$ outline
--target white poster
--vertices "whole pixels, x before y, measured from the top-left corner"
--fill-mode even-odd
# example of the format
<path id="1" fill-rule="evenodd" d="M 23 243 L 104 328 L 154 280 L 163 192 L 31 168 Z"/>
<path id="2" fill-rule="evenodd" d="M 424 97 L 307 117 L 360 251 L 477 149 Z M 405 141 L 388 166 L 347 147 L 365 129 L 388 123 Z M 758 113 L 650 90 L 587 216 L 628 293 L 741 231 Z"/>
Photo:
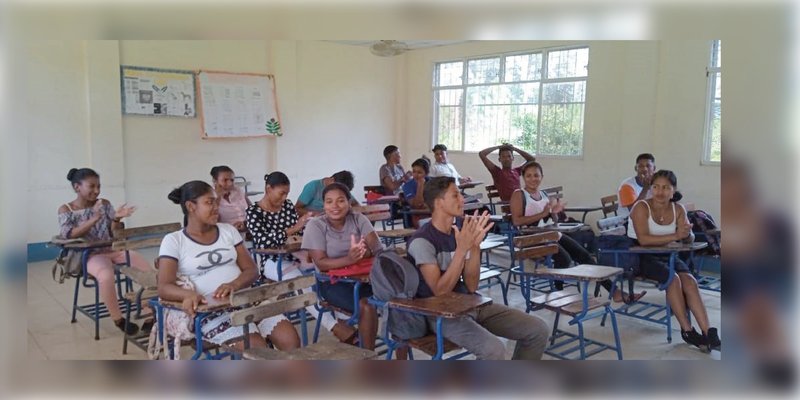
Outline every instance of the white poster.
<path id="1" fill-rule="evenodd" d="M 215 72 L 200 72 L 197 77 L 200 90 L 200 102 L 203 134 L 203 138 L 223 138 L 274 135 L 278 136 L 282 135 L 275 92 L 274 76 L 270 75 Z"/>
<path id="2" fill-rule="evenodd" d="M 172 70 L 127 66 L 121 66 L 122 94 L 122 105 L 124 114 L 132 114 L 154 116 L 174 116 L 192 118 L 196 116 L 195 99 L 195 86 L 194 73 L 190 71 Z"/>

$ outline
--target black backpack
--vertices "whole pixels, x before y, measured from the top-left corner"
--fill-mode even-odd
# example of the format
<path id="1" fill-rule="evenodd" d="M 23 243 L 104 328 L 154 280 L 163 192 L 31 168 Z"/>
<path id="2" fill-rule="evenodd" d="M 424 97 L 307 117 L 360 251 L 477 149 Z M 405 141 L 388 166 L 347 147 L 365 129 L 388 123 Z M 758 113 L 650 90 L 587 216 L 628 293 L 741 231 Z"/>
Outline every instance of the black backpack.
<path id="1" fill-rule="evenodd" d="M 372 269 L 370 273 L 370 282 L 374 298 L 385 302 L 396 298 L 409 299 L 414 298 L 418 289 L 420 276 L 416 267 L 406 258 L 393 251 L 384 251 L 375 257 Z M 401 312 L 384 307 L 382 315 L 388 325 L 389 332 L 401 339 L 407 340 L 425 336 L 428 332 L 426 320 L 424 316 L 407 312 Z"/>
<path id="2" fill-rule="evenodd" d="M 720 240 L 719 233 L 712 233 L 719 228 L 718 227 L 712 217 L 707 213 L 701 210 L 687 212 L 687 217 L 690 223 L 692 223 L 692 229 L 695 234 L 698 234 L 703 237 L 697 238 L 702 241 L 704 238 L 708 245 L 708 253 L 715 255 L 720 255 Z"/>

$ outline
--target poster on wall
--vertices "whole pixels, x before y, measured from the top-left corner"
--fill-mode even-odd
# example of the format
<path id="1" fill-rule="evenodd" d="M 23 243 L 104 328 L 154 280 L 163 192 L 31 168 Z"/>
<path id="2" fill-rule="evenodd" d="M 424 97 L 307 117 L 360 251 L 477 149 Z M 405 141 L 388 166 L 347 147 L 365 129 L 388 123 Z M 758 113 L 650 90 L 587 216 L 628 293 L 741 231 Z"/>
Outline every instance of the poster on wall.
<path id="1" fill-rule="evenodd" d="M 261 74 L 202 71 L 197 74 L 202 134 L 202 138 L 234 138 L 268 136 L 282 136 L 283 132 L 280 123 L 275 87 L 275 79 L 273 75 Z"/>
<path id="2" fill-rule="evenodd" d="M 129 66 L 121 66 L 121 85 L 123 114 L 128 114 L 154 116 L 169 116 L 191 118 L 196 117 L 195 97 L 196 89 L 193 71 L 175 70 Z"/>

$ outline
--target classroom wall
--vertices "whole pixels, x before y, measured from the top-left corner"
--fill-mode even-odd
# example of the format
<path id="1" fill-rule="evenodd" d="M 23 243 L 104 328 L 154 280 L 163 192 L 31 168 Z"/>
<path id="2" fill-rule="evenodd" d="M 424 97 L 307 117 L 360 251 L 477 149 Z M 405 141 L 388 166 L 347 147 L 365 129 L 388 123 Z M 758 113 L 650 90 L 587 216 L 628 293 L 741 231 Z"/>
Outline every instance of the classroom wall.
<path id="1" fill-rule="evenodd" d="M 407 70 L 406 129 L 402 149 L 408 163 L 423 153 L 430 155 L 432 144 L 432 93 L 431 86 L 434 63 L 470 56 L 588 43 L 590 52 L 584 132 L 584 150 L 581 158 L 538 157 L 544 168 L 544 186 L 564 185 L 566 200 L 573 205 L 599 205 L 599 197 L 616 192 L 620 182 L 633 174 L 636 155 L 642 152 L 654 152 L 658 168 L 673 169 L 679 177 L 679 189 L 683 191 L 686 201 L 691 201 L 720 219 L 719 166 L 701 165 L 705 105 L 705 69 L 709 46 L 707 41 L 633 41 L 629 42 L 599 41 L 584 42 L 504 41 L 500 42 L 476 42 L 411 51 L 404 56 Z M 491 178 L 476 153 L 449 152 L 450 158 L 461 174 L 491 183 Z M 586 221 L 594 221 L 598 214 L 589 216 Z M 497 160 L 496 152 L 490 159 Z"/>
<path id="2" fill-rule="evenodd" d="M 400 139 L 402 132 L 394 125 L 399 118 L 396 112 L 398 59 L 373 56 L 367 48 L 317 41 L 272 41 L 272 68 L 276 73 L 282 118 L 287 135 L 280 138 L 276 158 L 278 168 L 288 175 L 292 183 L 290 199 L 296 200 L 306 182 L 328 176 L 343 169 L 351 170 L 355 177 L 354 197 L 363 201 L 363 186 L 378 184 L 378 167 L 385 162 L 382 155 L 383 147 Z"/>
<path id="3" fill-rule="evenodd" d="M 180 208 L 165 199 L 171 188 L 191 179 L 211 180 L 208 172 L 213 165 L 226 164 L 253 182 L 252 190 L 263 190 L 262 177 L 266 172 L 281 168 L 294 183 L 289 198 L 296 199 L 304 183 L 347 167 L 356 175 L 355 197 L 363 198 L 362 185 L 377 183 L 377 168 L 383 161 L 380 149 L 401 136 L 396 127 L 398 59 L 374 57 L 367 48 L 312 41 L 52 41 L 25 43 L 22 47 L 21 85 L 26 88 L 28 107 L 43 112 L 26 114 L 20 123 L 29 134 L 28 182 L 28 243 L 44 242 L 57 232 L 56 208 L 75 197 L 65 177 L 70 167 L 90 166 L 101 174 L 102 195 L 116 205 L 126 202 L 140 207 L 127 225 L 136 226 L 181 220 Z M 275 74 L 279 105 L 285 135 L 281 137 L 211 140 L 201 140 L 199 118 L 191 119 L 121 115 L 119 69 L 120 64 L 177 69 L 201 69 Z"/>

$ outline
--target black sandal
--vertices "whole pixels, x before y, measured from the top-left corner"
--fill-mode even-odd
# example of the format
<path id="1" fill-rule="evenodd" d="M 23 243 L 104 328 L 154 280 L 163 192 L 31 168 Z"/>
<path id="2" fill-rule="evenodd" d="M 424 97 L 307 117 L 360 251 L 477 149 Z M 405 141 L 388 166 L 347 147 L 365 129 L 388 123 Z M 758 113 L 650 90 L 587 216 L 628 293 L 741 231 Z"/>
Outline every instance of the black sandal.
<path id="1" fill-rule="evenodd" d="M 693 327 L 691 331 L 681 331 L 681 336 L 684 341 L 689 344 L 697 347 L 704 351 L 707 347 L 707 341 L 705 336 L 699 333 L 698 333 Z"/>
<path id="2" fill-rule="evenodd" d="M 721 351 L 721 341 L 718 335 L 717 328 L 709 328 L 706 335 L 707 347 L 709 353 L 713 350 Z"/>
<path id="3" fill-rule="evenodd" d="M 132 322 L 128 322 L 127 327 L 127 333 L 129 336 L 134 335 L 139 332 L 139 326 Z M 121 331 L 126 332 L 126 320 L 124 317 L 114 321 L 114 323 Z"/>

